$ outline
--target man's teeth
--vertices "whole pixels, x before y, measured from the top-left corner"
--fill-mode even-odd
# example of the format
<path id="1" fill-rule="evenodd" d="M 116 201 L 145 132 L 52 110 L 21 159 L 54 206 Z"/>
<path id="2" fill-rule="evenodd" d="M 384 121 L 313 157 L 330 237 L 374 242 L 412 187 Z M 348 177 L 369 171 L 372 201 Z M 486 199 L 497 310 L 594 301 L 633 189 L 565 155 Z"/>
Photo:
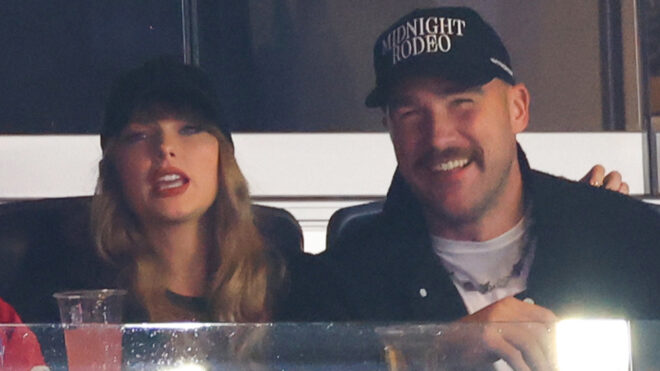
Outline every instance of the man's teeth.
<path id="1" fill-rule="evenodd" d="M 453 160 L 445 162 L 442 163 L 435 166 L 434 169 L 436 171 L 449 171 L 458 168 L 463 167 L 468 164 L 469 160 L 467 159 L 456 159 L 458 160 Z"/>
<path id="2" fill-rule="evenodd" d="M 157 179 L 158 182 L 166 182 L 178 180 L 182 177 L 181 176 L 177 174 L 167 174 Z"/>

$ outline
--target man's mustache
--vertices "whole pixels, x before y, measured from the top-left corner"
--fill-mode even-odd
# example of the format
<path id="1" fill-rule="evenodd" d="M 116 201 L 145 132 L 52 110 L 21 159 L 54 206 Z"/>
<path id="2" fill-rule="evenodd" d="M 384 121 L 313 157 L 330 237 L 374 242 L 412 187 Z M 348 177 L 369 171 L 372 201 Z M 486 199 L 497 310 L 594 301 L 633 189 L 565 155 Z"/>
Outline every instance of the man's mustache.
<path id="1" fill-rule="evenodd" d="M 415 163 L 415 167 L 429 167 L 439 163 L 445 162 L 459 158 L 466 158 L 470 161 L 475 163 L 482 169 L 484 156 L 483 149 L 475 146 L 469 147 L 450 147 L 442 150 L 438 150 L 434 148 L 427 150 Z"/>

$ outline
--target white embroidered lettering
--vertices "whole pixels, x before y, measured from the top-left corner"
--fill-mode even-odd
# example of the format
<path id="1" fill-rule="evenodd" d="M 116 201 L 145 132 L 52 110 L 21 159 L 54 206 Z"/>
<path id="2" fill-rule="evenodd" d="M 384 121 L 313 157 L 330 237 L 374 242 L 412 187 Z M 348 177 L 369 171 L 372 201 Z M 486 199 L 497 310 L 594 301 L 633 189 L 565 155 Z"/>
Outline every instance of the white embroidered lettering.
<path id="1" fill-rule="evenodd" d="M 437 40 L 438 48 L 440 51 L 444 52 L 448 52 L 451 48 L 451 38 L 447 35 L 442 34 L 444 35 L 439 35 Z"/>
<path id="2" fill-rule="evenodd" d="M 444 17 L 440 17 L 439 20 L 440 24 L 439 31 L 440 34 L 451 34 L 449 30 L 451 29 L 451 19 L 448 19 Z"/>
<path id="3" fill-rule="evenodd" d="M 396 43 L 399 44 L 406 40 L 407 38 L 406 26 L 405 25 L 401 25 L 395 30 L 396 34 Z"/>
<path id="4" fill-rule="evenodd" d="M 425 52 L 426 47 L 426 43 L 425 43 L 423 38 L 421 37 L 416 37 L 412 39 L 413 51 L 412 55 L 414 56 L 422 53 Z"/>
<path id="5" fill-rule="evenodd" d="M 400 25 L 391 31 L 381 42 L 381 50 L 384 55 L 390 52 L 392 53 L 392 64 L 394 65 L 412 56 L 416 56 L 424 53 L 449 52 L 452 47 L 452 38 L 463 36 L 466 26 L 466 21 L 459 19 L 441 17 L 419 17 Z"/>
<path id="6" fill-rule="evenodd" d="M 419 36 L 423 36 L 425 35 L 424 18 L 420 18 L 422 17 L 415 19 L 416 24 L 416 28 L 417 26 L 419 31 Z"/>
<path id="7" fill-rule="evenodd" d="M 401 51 L 401 56 L 403 59 L 407 59 L 411 55 L 412 51 L 412 46 L 410 40 L 406 40 L 400 45 Z"/>
<path id="8" fill-rule="evenodd" d="M 434 35 L 437 34 L 438 30 L 438 18 L 436 17 L 430 17 L 426 20 L 425 25 L 426 33 Z"/>
<path id="9" fill-rule="evenodd" d="M 414 23 L 408 22 L 406 23 L 407 37 L 405 38 L 409 38 L 411 36 L 417 36 L 417 29 L 416 25 L 417 23 L 415 19 L 413 22 Z"/>
<path id="10" fill-rule="evenodd" d="M 437 44 L 437 37 L 434 35 L 428 35 L 424 38 L 426 39 L 427 50 L 429 53 L 433 53 L 438 51 Z"/>
<path id="11" fill-rule="evenodd" d="M 397 44 L 393 46 L 392 51 L 393 62 L 391 63 L 394 65 L 401 60 L 401 52 L 400 54 L 401 49 L 399 44 Z"/>
<path id="12" fill-rule="evenodd" d="M 459 36 L 463 36 L 463 29 L 465 28 L 466 24 L 467 23 L 463 20 L 457 19 L 452 20 L 455 22 L 457 29 L 456 35 Z"/>

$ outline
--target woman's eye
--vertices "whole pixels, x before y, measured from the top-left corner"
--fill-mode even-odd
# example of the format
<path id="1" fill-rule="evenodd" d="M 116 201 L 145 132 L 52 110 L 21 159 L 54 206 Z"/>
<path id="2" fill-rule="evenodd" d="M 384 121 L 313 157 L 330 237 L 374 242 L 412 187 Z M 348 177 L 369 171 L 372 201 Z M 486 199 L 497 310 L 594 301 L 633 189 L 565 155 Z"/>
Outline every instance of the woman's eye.
<path id="1" fill-rule="evenodd" d="M 125 143 L 130 144 L 139 142 L 146 139 L 147 137 L 147 133 L 143 132 L 131 132 L 122 136 L 122 141 Z"/>
<path id="2" fill-rule="evenodd" d="M 187 125 L 180 129 L 180 133 L 184 135 L 192 135 L 201 132 L 202 130 L 199 126 L 193 125 Z"/>

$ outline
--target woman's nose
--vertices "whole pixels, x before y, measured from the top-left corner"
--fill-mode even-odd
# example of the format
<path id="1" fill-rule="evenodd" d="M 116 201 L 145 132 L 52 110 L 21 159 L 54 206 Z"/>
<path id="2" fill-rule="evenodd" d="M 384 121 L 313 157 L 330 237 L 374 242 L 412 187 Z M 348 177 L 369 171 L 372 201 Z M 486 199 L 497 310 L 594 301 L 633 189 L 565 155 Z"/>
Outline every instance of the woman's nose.
<path id="1" fill-rule="evenodd" d="M 158 149 L 158 154 L 161 159 L 172 158 L 176 157 L 178 151 L 176 141 L 168 135 L 163 135 L 160 137 Z"/>

